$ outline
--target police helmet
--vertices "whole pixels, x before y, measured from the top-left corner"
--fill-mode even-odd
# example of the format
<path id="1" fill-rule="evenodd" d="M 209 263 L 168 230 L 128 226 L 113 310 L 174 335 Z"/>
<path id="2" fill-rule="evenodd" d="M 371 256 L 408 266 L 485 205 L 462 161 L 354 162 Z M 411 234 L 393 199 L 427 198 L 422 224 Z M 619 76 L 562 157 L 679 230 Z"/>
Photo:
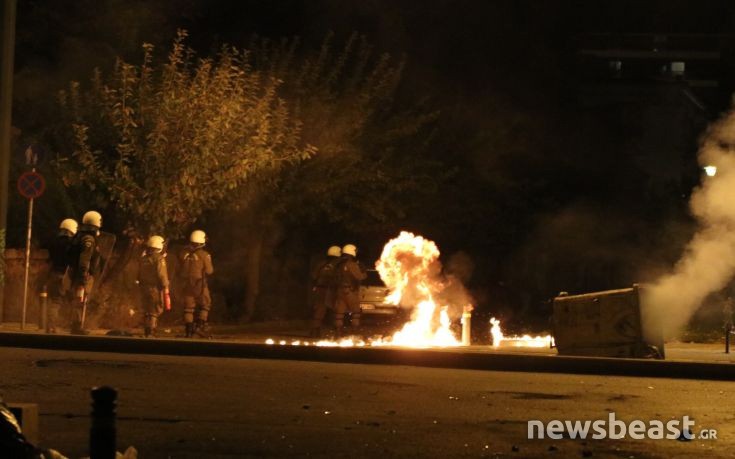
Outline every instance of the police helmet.
<path id="1" fill-rule="evenodd" d="M 205 244 L 206 239 L 206 235 L 204 231 L 198 230 L 196 230 L 191 233 L 190 238 L 190 242 L 197 244 Z"/>
<path id="2" fill-rule="evenodd" d="M 346 244 L 342 249 L 342 254 L 353 255 L 351 256 L 356 256 L 357 250 L 356 246 L 352 244 Z"/>
<path id="3" fill-rule="evenodd" d="M 147 247 L 153 249 L 159 250 L 159 251 L 163 249 L 164 239 L 164 238 L 158 235 L 152 235 L 148 240 L 146 244 Z"/>
<path id="4" fill-rule="evenodd" d="M 84 214 L 82 221 L 83 224 L 94 226 L 101 229 L 102 223 L 102 217 L 100 213 L 96 211 L 89 211 Z"/>
<path id="5" fill-rule="evenodd" d="M 72 235 L 76 234 L 78 228 L 78 224 L 76 220 L 68 218 L 62 221 L 59 228 L 65 230 L 66 230 L 72 234 Z"/>

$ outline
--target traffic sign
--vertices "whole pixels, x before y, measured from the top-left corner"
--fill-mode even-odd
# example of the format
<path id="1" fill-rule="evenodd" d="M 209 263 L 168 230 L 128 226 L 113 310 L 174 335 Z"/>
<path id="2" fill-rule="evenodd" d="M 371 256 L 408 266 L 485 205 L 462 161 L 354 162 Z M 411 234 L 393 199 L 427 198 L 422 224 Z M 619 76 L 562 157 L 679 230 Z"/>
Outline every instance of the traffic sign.
<path id="1" fill-rule="evenodd" d="M 17 184 L 18 190 L 22 196 L 28 199 L 34 199 L 40 197 L 45 190 L 46 183 L 42 175 L 34 171 L 27 171 L 20 176 Z"/>
<path id="2" fill-rule="evenodd" d="M 38 166 L 39 162 L 42 162 L 45 155 L 45 150 L 40 145 L 36 144 L 30 144 L 24 151 L 24 157 L 26 166 L 34 167 Z"/>

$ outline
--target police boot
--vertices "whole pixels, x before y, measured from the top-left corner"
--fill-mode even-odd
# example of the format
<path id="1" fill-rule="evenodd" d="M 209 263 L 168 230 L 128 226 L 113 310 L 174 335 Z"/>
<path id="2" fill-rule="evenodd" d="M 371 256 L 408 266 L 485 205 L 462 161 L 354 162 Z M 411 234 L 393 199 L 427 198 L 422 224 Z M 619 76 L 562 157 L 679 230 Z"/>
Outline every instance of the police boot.
<path id="1" fill-rule="evenodd" d="M 56 324 L 58 316 L 58 312 L 49 311 L 47 320 L 47 324 L 45 332 L 48 334 L 55 334 L 57 333 Z"/>
<path id="2" fill-rule="evenodd" d="M 359 333 L 361 329 L 361 315 L 359 314 L 352 314 L 351 316 L 351 320 L 350 324 L 355 333 Z"/>
<path id="3" fill-rule="evenodd" d="M 194 324 L 191 322 L 187 322 L 185 325 L 185 337 L 188 338 L 192 338 L 194 333 Z"/>
<path id="4" fill-rule="evenodd" d="M 199 320 L 197 324 L 196 331 L 196 333 L 199 337 L 208 339 L 211 338 L 211 335 L 209 326 L 207 322 L 202 320 Z"/>
<path id="5" fill-rule="evenodd" d="M 77 322 L 73 322 L 71 325 L 70 334 L 77 335 L 88 335 L 89 333 L 88 331 L 82 328 L 81 323 Z"/>
<path id="6" fill-rule="evenodd" d="M 151 328 L 149 326 L 145 326 L 144 329 L 144 335 L 145 337 L 149 337 L 151 334 Z"/>
<path id="7" fill-rule="evenodd" d="M 150 326 L 150 336 L 154 337 L 155 338 L 156 337 L 157 323 L 157 317 L 153 316 L 155 317 L 151 317 Z"/>

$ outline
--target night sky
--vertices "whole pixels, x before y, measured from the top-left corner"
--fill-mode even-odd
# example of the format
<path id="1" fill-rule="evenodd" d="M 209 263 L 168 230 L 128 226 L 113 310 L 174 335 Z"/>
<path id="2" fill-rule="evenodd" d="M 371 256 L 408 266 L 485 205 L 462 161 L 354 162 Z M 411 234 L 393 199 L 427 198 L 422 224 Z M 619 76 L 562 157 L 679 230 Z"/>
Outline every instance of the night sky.
<path id="1" fill-rule="evenodd" d="M 586 291 L 626 286 L 673 262 L 692 230 L 687 210 L 687 197 L 700 178 L 696 160 L 697 139 L 708 122 L 727 107 L 733 86 L 735 3 L 726 1 L 449 1 L 296 1 L 194 1 L 82 0 L 71 2 L 25 0 L 18 4 L 14 125 L 22 131 L 20 144 L 40 137 L 56 91 L 72 80 L 86 80 L 95 66 L 108 69 L 116 56 L 137 62 L 142 42 L 151 42 L 164 53 L 180 26 L 190 31 L 189 44 L 202 56 L 210 55 L 224 43 L 246 48 L 253 34 L 273 38 L 300 36 L 305 49 L 316 49 L 330 30 L 338 43 L 354 31 L 364 34 L 377 51 L 406 59 L 407 67 L 398 95 L 402 104 L 427 107 L 440 113 L 427 158 L 440 161 L 452 175 L 435 195 L 419 202 L 407 195 L 407 215 L 362 232 L 334 226 L 286 224 L 283 239 L 273 247 L 273 258 L 286 265 L 289 256 L 309 258 L 333 237 L 350 238 L 363 248 L 365 258 L 375 257 L 383 243 L 400 229 L 411 229 L 436 240 L 448 261 L 458 251 L 470 256 L 475 271 L 469 283 L 480 304 L 511 316 L 541 310 L 545 301 L 560 290 Z M 722 54 L 708 78 L 718 82 L 718 90 L 701 98 L 707 102 L 701 111 L 670 120 L 656 119 L 651 107 L 685 107 L 677 94 L 651 98 L 662 87 L 646 76 L 627 81 L 624 90 L 614 78 L 589 78 L 578 51 L 590 46 L 592 34 L 631 34 L 715 36 L 706 46 Z M 675 171 L 659 172 L 643 161 L 650 146 L 664 144 L 677 163 Z M 58 206 L 39 204 L 40 239 L 60 217 Z M 11 210 L 9 227 L 23 228 L 24 208 L 18 199 Z M 23 238 L 22 230 L 12 231 L 8 239 L 18 244 Z M 615 95 L 605 102 L 589 88 Z M 214 243 L 215 250 L 227 251 L 226 243 Z M 682 135 L 670 142 L 671 127 Z M 237 296 L 238 288 L 221 287 Z"/>

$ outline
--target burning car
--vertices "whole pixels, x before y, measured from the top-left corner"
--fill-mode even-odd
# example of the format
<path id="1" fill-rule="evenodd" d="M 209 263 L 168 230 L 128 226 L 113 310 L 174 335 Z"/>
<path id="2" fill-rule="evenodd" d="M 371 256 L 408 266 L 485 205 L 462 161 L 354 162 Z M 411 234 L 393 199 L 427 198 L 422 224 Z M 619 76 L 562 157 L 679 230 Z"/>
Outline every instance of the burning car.
<path id="1" fill-rule="evenodd" d="M 390 303 L 386 301 L 389 294 L 390 290 L 385 284 L 376 270 L 367 270 L 367 277 L 360 288 L 360 306 L 363 315 L 371 315 L 385 317 L 395 317 L 400 315 L 401 310 L 400 305 Z"/>

